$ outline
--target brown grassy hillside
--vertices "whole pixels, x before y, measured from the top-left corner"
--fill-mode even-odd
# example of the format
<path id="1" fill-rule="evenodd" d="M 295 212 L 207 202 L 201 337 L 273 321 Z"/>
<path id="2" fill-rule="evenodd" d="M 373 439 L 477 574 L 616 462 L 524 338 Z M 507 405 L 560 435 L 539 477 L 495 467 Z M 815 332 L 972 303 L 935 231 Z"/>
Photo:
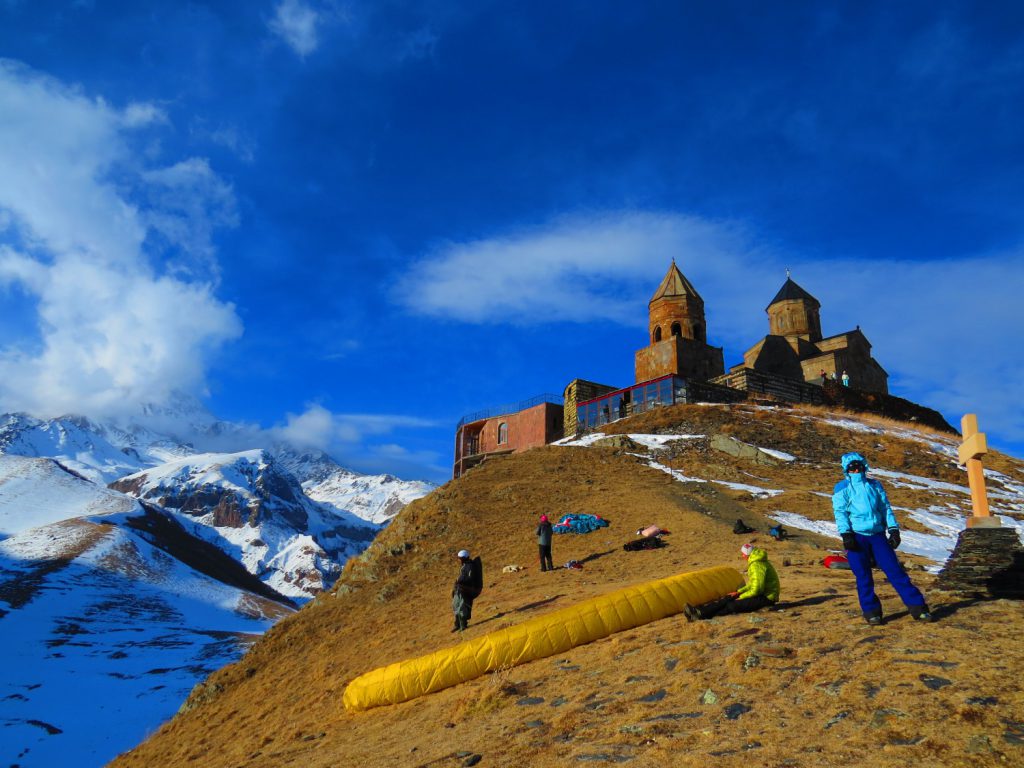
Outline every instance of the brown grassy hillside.
<path id="1" fill-rule="evenodd" d="M 1024 604 L 1007 601 L 978 601 L 932 591 L 933 576 L 915 568 L 923 559 L 904 557 L 940 620 L 932 625 L 912 622 L 887 584 L 878 589 L 891 621 L 879 629 L 862 623 L 849 571 L 826 571 L 819 562 L 836 540 L 800 532 L 778 544 L 762 534 L 735 537 L 730 530 L 737 516 L 762 532 L 772 523 L 764 515 L 780 508 L 818 520 L 831 517 L 827 494 L 838 477 L 835 461 L 843 450 L 861 450 L 878 466 L 964 485 L 964 474 L 928 442 L 955 445 L 956 439 L 930 432 L 860 433 L 821 421 L 830 414 L 809 410 L 676 406 L 617 424 L 615 431 L 720 434 L 791 453 L 798 461 L 760 465 L 712 449 L 708 437 L 674 442 L 658 453 L 658 461 L 698 477 L 786 490 L 769 500 L 711 483 L 680 482 L 631 454 L 636 448 L 548 447 L 488 462 L 405 509 L 364 555 L 350 562 L 336 589 L 274 627 L 241 661 L 216 673 L 190 697 L 186 710 L 138 748 L 115 761 L 115 766 L 302 766 L 543 766 L 627 762 L 636 766 L 1024 765 Z M 459 547 L 484 555 L 487 589 L 475 605 L 469 638 L 622 586 L 716 564 L 744 567 L 737 548 L 749 537 L 767 548 L 780 573 L 784 593 L 777 610 L 690 624 L 680 615 L 549 658 L 499 672 L 407 703 L 349 715 L 340 704 L 346 681 L 372 668 L 453 644 L 449 598 Z M 609 518 L 612 527 L 587 535 L 555 537 L 554 562 L 585 561 L 583 571 L 538 572 L 533 530 L 539 513 L 591 512 Z M 930 490 L 889 488 L 894 506 L 917 508 L 938 504 L 969 510 L 966 496 L 938 497 Z M 652 522 L 672 530 L 666 549 L 632 553 L 621 550 L 637 529 Z M 988 465 L 1024 483 L 1024 464 L 996 455 Z M 527 566 L 519 573 L 501 573 L 508 563 Z"/>

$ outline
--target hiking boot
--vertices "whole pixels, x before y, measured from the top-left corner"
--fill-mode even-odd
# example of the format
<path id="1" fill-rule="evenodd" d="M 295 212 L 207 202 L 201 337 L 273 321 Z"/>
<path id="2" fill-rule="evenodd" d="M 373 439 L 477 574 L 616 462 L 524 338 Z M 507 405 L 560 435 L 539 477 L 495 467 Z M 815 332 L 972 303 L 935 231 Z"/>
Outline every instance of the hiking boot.
<path id="1" fill-rule="evenodd" d="M 922 606 L 913 606 L 908 608 L 912 616 L 916 620 L 926 622 L 932 622 L 934 619 L 931 613 L 926 605 Z"/>
<path id="2" fill-rule="evenodd" d="M 874 626 L 880 626 L 884 624 L 883 616 L 875 614 L 876 615 L 869 615 L 865 616 L 865 619 L 868 624 Z"/>
<path id="3" fill-rule="evenodd" d="M 687 603 L 688 604 L 684 604 L 683 612 L 688 622 L 692 622 L 701 618 L 700 614 L 697 608 L 692 605 Z"/>

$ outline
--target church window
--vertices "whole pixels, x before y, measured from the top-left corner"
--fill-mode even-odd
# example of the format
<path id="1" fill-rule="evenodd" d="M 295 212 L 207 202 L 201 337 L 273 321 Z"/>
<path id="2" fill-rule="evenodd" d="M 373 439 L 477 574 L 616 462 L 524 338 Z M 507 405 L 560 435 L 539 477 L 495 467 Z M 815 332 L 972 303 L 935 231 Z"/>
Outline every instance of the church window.
<path id="1" fill-rule="evenodd" d="M 503 422 L 499 424 L 498 428 L 497 441 L 499 445 L 504 444 L 508 442 L 508 424 Z"/>
<path id="2" fill-rule="evenodd" d="M 671 326 L 671 335 L 674 337 L 681 336 L 681 328 L 680 323 L 674 322 Z"/>
<path id="3" fill-rule="evenodd" d="M 654 331 L 653 341 L 656 343 L 662 341 L 662 332 L 660 326 L 657 326 Z"/>

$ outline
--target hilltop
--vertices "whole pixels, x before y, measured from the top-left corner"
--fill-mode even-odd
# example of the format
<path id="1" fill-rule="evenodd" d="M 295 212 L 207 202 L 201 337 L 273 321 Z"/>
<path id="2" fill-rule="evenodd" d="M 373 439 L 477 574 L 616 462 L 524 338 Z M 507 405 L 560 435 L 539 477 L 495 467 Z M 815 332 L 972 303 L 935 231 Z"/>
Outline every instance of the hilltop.
<path id="1" fill-rule="evenodd" d="M 955 465 L 956 436 L 919 426 L 810 408 L 692 405 L 661 409 L 613 424 L 615 433 L 491 460 L 405 508 L 363 554 L 349 561 L 335 588 L 275 625 L 240 661 L 209 676 L 171 722 L 114 766 L 299 766 L 550 766 L 581 762 L 663 765 L 1007 765 L 1024 762 L 1024 649 L 1016 639 L 1024 625 L 1024 604 L 1005 600 L 983 601 L 933 590 L 934 573 L 969 510 L 965 473 Z M 718 564 L 743 565 L 737 550 L 748 538 L 767 548 L 781 575 L 783 596 L 776 610 L 692 624 L 677 616 L 402 704 L 351 715 L 340 704 L 347 680 L 376 667 L 453 644 L 449 598 L 457 548 L 466 547 L 486 560 L 486 586 L 467 634 L 472 637 L 622 586 Z M 837 478 L 836 458 L 846 450 L 861 450 L 886 484 L 906 532 L 902 557 L 940 620 L 934 624 L 913 623 L 887 584 L 878 590 L 890 619 L 882 628 L 866 626 L 859 615 L 850 572 L 824 570 L 820 561 L 839 541 L 829 533 L 831 489 Z M 583 561 L 584 569 L 539 573 L 532 531 L 539 514 L 600 513 L 612 526 L 587 535 L 555 537 L 554 562 Z M 990 501 L 1005 524 L 1024 529 L 1024 461 L 994 453 L 988 458 Z M 637 528 L 653 523 L 670 530 L 667 547 L 655 551 L 623 552 Z M 791 539 L 775 543 L 764 532 L 780 518 L 793 532 Z M 743 538 L 730 532 L 737 517 L 759 531 Z M 526 569 L 503 574 L 510 563 Z"/>

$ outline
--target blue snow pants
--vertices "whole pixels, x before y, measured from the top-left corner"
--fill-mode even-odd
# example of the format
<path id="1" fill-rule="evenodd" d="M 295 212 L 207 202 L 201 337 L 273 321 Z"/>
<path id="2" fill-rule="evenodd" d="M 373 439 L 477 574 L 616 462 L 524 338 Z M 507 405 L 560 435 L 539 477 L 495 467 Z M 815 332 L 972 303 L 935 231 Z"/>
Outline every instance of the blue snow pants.
<path id="1" fill-rule="evenodd" d="M 871 567 L 872 559 L 883 572 L 907 608 L 927 605 L 922 594 L 913 584 L 889 543 L 884 533 L 869 535 L 854 533 L 861 551 L 847 551 L 848 561 L 855 576 L 860 606 L 865 616 L 882 615 L 881 604 L 875 592 L 873 575 Z"/>

